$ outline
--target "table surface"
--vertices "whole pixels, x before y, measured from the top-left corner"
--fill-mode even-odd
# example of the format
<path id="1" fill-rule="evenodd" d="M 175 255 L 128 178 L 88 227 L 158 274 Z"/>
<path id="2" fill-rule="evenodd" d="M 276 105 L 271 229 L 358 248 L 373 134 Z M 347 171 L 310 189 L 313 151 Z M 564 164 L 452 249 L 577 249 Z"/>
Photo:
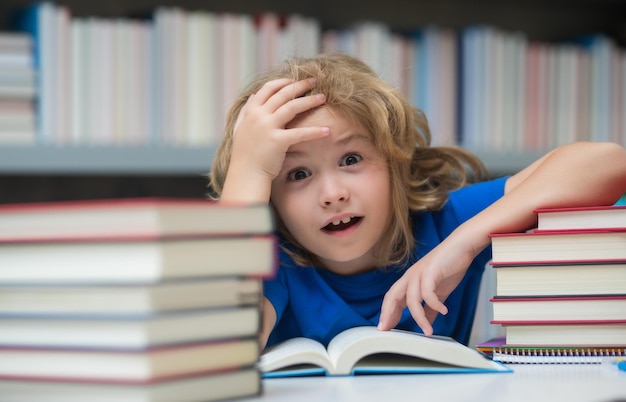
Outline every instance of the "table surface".
<path id="1" fill-rule="evenodd" d="M 616 366 L 606 365 L 508 365 L 513 369 L 513 373 L 441 374 L 390 375 L 380 375 L 345 377 L 310 377 L 263 379 L 264 390 L 262 396 L 244 401 L 296 401 L 300 402 L 339 401 L 384 401 L 415 400 L 443 402 L 453 401 L 508 402 L 556 402 L 560 401 L 575 402 L 626 402 L 626 372 L 618 370 Z"/>

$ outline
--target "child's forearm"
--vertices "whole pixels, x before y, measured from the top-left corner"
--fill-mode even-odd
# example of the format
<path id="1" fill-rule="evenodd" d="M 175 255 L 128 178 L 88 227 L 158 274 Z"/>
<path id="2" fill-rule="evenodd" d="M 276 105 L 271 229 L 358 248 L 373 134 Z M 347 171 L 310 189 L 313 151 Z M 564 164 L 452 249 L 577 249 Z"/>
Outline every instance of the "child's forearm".
<path id="1" fill-rule="evenodd" d="M 455 234 L 471 241 L 471 247 L 477 253 L 489 244 L 489 233 L 517 232 L 532 228 L 536 223 L 536 215 L 533 211 L 538 208 L 570 207 L 614 204 L 626 191 L 626 150 L 619 145 L 610 143 L 574 143 L 557 149 L 535 165 L 508 180 L 505 195 L 491 206 L 458 228 Z"/>
<path id="2" fill-rule="evenodd" d="M 220 198 L 221 202 L 228 203 L 268 203 L 270 199 L 271 183 L 272 179 L 263 173 L 257 172 L 247 164 L 238 164 L 235 162 L 230 165 Z"/>
<path id="3" fill-rule="evenodd" d="M 505 195 L 489 207 L 461 225 L 438 246 L 408 269 L 406 273 L 392 286 L 385 296 L 381 310 L 379 329 L 386 330 L 393 328 L 399 320 L 403 307 L 408 306 L 414 319 L 427 335 L 432 333 L 431 322 L 434 318 L 434 312 L 447 314 L 447 308 L 442 303 L 458 284 L 473 258 L 489 244 L 491 233 L 515 232 L 523 231 L 536 225 L 535 208 L 598 205 L 613 204 L 626 190 L 626 150 L 617 144 L 579 143 L 559 148 L 518 174 L 508 179 L 505 188 Z M 422 308 L 422 300 L 427 305 Z"/>

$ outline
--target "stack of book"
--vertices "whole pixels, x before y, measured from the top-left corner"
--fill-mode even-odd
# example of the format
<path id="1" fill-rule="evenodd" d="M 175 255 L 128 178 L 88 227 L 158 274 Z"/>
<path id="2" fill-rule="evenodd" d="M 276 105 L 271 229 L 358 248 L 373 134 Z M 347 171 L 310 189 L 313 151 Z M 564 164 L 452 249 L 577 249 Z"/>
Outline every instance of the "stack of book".
<path id="1" fill-rule="evenodd" d="M 496 295 L 491 300 L 493 311 L 493 323 L 503 325 L 505 337 L 476 345 L 481 351 L 492 354 L 495 359 L 510 362 L 546 363 L 559 362 L 584 363 L 600 363 L 605 356 L 626 356 L 626 206 L 549 209 L 538 210 L 538 229 L 524 233 L 498 234 L 492 235 L 493 265 L 496 273 Z"/>
<path id="2" fill-rule="evenodd" d="M 267 205 L 222 205 L 203 200 L 179 199 L 127 199 L 5 205 L 0 208 L 0 387 L 0 394 L 8 400 L 119 400 L 138 401 L 169 400 L 184 401 L 211 400 L 257 395 L 261 392 L 261 380 L 256 364 L 259 359 L 260 304 L 262 295 L 261 279 L 275 273 L 277 250 L 272 213 Z"/>
<path id="3" fill-rule="evenodd" d="M 31 35 L 24 33 L 0 32 L 0 144 L 7 145 L 22 145 L 35 143 L 35 112 L 36 82 L 34 61 L 33 40 Z"/>

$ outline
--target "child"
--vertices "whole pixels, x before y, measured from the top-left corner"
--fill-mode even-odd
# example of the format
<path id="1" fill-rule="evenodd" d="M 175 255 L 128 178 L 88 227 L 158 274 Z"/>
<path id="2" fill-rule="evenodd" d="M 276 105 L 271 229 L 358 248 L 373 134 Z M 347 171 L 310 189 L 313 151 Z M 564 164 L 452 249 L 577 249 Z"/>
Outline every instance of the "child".
<path id="1" fill-rule="evenodd" d="M 536 224 L 535 208 L 611 204 L 626 192 L 626 150 L 615 143 L 576 143 L 558 148 L 513 176 L 486 181 L 484 166 L 474 156 L 458 148 L 430 147 L 430 133 L 424 113 L 413 108 L 401 94 L 360 61 L 343 55 L 323 55 L 310 59 L 294 59 L 252 83 L 235 102 L 228 115 L 225 136 L 217 152 L 209 179 L 213 192 L 223 202 L 272 203 L 281 237 L 280 266 L 276 277 L 265 282 L 263 311 L 262 342 L 269 346 L 291 337 L 304 336 L 327 343 L 340 331 L 357 325 L 377 325 L 382 331 L 395 328 L 449 336 L 468 344 L 482 272 L 491 255 L 489 233 L 524 231 Z"/>

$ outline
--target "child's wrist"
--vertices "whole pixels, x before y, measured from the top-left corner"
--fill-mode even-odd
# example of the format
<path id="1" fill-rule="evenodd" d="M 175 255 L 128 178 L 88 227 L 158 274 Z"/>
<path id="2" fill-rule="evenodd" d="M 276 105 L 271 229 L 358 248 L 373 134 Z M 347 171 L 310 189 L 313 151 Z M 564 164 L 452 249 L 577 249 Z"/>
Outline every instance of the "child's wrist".
<path id="1" fill-rule="evenodd" d="M 229 169 L 223 188 L 220 199 L 222 202 L 235 203 L 268 203 L 270 198 L 271 184 L 271 179 L 265 175 L 257 173 L 250 169 L 244 174 L 239 174 Z"/>
<path id="2" fill-rule="evenodd" d="M 455 243 L 455 247 L 459 247 L 463 249 L 467 249 L 474 257 L 480 253 L 486 247 L 490 244 L 489 232 L 485 230 L 485 227 L 478 222 L 470 220 L 457 227 L 449 236 L 451 242 Z"/>

